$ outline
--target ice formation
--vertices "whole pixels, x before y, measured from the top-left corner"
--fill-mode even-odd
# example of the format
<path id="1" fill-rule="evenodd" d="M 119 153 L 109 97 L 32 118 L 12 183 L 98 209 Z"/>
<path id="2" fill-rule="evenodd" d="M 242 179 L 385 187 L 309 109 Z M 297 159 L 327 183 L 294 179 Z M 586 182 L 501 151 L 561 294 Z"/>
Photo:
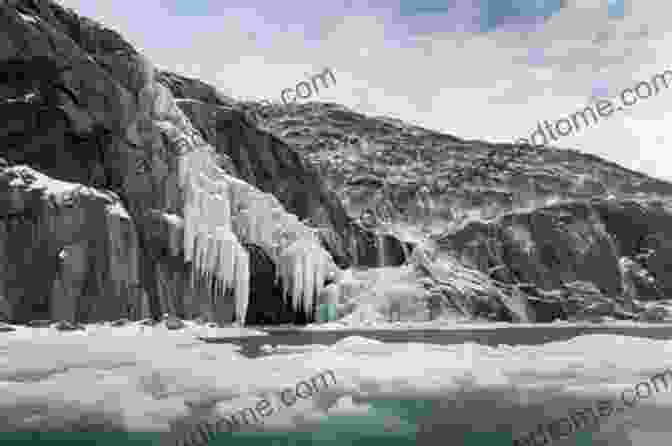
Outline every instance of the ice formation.
<path id="1" fill-rule="evenodd" d="M 310 315 L 313 311 L 316 297 L 322 289 L 326 277 L 334 268 L 333 262 L 329 254 L 321 247 L 309 239 L 302 239 L 294 242 L 284 250 L 278 263 L 278 276 L 283 285 L 283 298 L 287 299 L 287 294 L 291 289 L 292 306 L 295 310 L 302 309 Z"/>
<path id="2" fill-rule="evenodd" d="M 312 230 L 301 223 L 295 215 L 286 212 L 275 196 L 260 191 L 247 183 L 228 175 L 216 165 L 210 147 L 206 146 L 181 155 L 179 168 L 180 183 L 185 196 L 184 213 L 185 221 L 184 242 L 185 260 L 193 263 L 193 280 L 205 279 L 207 284 L 214 280 L 213 301 L 225 298 L 228 289 L 233 292 L 237 321 L 244 321 L 249 299 L 249 283 L 250 277 L 249 256 L 241 242 L 254 244 L 265 250 L 278 266 L 278 276 L 283 282 L 285 299 L 291 288 L 293 308 L 312 314 L 316 295 L 322 289 L 326 275 L 335 268 L 332 258 L 322 246 Z"/>
<path id="3" fill-rule="evenodd" d="M 215 304 L 226 296 L 228 290 L 233 290 L 237 321 L 244 322 L 249 298 L 249 256 L 237 237 L 231 230 L 230 209 L 227 190 L 224 184 L 217 184 L 201 173 L 214 166 L 207 166 L 202 152 L 193 152 L 184 156 L 182 161 L 187 165 L 187 174 L 182 172 L 182 186 L 185 191 L 185 225 L 184 240 L 185 260 L 192 262 L 192 284 L 199 280 L 205 280 L 206 285 L 214 282 L 212 298 Z"/>
<path id="4" fill-rule="evenodd" d="M 316 446 L 343 444 L 342 433 L 357 435 L 346 439 L 347 444 L 362 439 L 398 438 L 399 431 L 385 429 L 384 420 L 399 416 L 415 426 L 416 432 L 401 444 L 432 444 L 438 429 L 447 444 L 512 445 L 512 439 L 585 408 L 599 408 L 600 423 L 588 432 L 594 444 L 623 445 L 660 445 L 669 437 L 670 387 L 655 384 L 666 380 L 670 341 L 618 335 L 594 334 L 572 338 L 539 345 L 511 345 L 510 335 L 497 347 L 469 342 L 447 346 L 417 343 L 381 342 L 373 339 L 346 335 L 333 345 L 285 346 L 262 358 L 248 359 L 226 344 L 208 346 L 192 340 L 194 336 L 249 336 L 246 330 L 204 328 L 186 320 L 186 329 L 169 331 L 162 324 L 152 327 L 132 323 L 124 327 L 88 325 L 85 331 L 59 332 L 52 328 L 14 327 L 17 331 L 0 335 L 0 413 L 0 428 L 17 438 L 19 434 L 40 431 L 40 438 L 91 438 L 90 444 L 100 437 L 100 426 L 122 433 L 124 441 L 148 442 L 147 433 L 158 433 L 155 443 L 203 446 L 214 442 L 203 435 L 186 437 L 186 429 L 204 420 L 221 419 L 257 403 L 264 394 L 276 410 L 259 427 L 267 432 L 253 433 L 261 442 L 279 438 L 330 429 L 325 435 L 308 437 L 306 442 Z M 280 398 L 281 393 L 326 370 L 334 371 L 336 383 L 326 376 L 332 396 L 327 405 L 315 394 L 290 406 Z M 596 401 L 612 401 L 627 412 L 607 417 L 603 405 L 596 406 Z M 504 327 L 474 326 L 492 333 L 491 339 L 500 339 Z M 67 437 L 54 434 L 89 430 L 96 436 L 87 437 L 81 432 Z M 644 395 L 635 391 L 645 386 L 656 389 Z M 219 423 L 224 436 L 229 435 L 226 423 Z M 626 407 L 621 400 L 622 392 L 633 407 Z M 365 395 L 353 405 L 352 394 Z"/>
<path id="5" fill-rule="evenodd" d="M 185 261 L 192 264 L 192 284 L 205 282 L 210 302 L 215 307 L 232 292 L 235 303 L 236 318 L 240 322 L 244 321 L 248 304 L 250 272 L 249 255 L 242 243 L 253 244 L 263 249 L 276 264 L 285 289 L 285 297 L 291 288 L 295 310 L 313 311 L 315 297 L 322 289 L 326 275 L 336 267 L 329 253 L 324 249 L 315 233 L 294 215 L 286 211 L 276 197 L 228 174 L 217 165 L 215 151 L 193 127 L 186 116 L 178 107 L 169 89 L 155 81 L 153 65 L 144 58 L 142 63 L 145 85 L 138 95 L 140 115 L 153 122 L 173 148 L 178 148 L 177 182 L 182 192 L 184 237 L 183 244 Z M 166 197 L 170 203 L 175 203 L 174 197 Z"/>

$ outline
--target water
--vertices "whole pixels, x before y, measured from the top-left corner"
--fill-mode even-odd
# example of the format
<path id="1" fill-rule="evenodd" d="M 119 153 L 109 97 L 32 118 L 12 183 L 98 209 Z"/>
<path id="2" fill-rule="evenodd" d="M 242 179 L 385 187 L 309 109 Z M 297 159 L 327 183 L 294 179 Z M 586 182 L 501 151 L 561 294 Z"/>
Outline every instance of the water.
<path id="1" fill-rule="evenodd" d="M 216 445 L 365 445 L 420 445 L 509 446 L 524 433 L 535 429 L 538 424 L 560 419 L 573 409 L 587 407 L 590 396 L 577 397 L 571 392 L 555 395 L 553 388 L 539 388 L 538 393 L 552 397 L 519 401 L 495 379 L 489 388 L 489 367 L 474 368 L 474 373 L 482 372 L 479 386 L 473 387 L 467 385 L 458 393 L 404 395 L 404 390 L 398 386 L 396 394 L 386 397 L 386 386 L 398 384 L 383 380 L 371 381 L 375 374 L 370 370 L 382 356 L 375 353 L 350 355 L 352 366 L 360 368 L 365 379 L 351 396 L 356 412 L 329 409 L 329 416 L 317 419 L 296 419 L 294 432 L 270 431 L 219 433 L 207 444 Z M 212 341 L 237 343 L 246 346 L 246 354 L 253 357 L 269 356 L 258 348 L 265 344 L 305 346 L 311 344 L 331 344 L 350 336 L 360 336 L 392 343 L 463 344 L 471 342 L 493 346 L 500 344 L 519 345 L 536 345 L 572 338 L 581 334 L 608 333 L 668 340 L 672 335 L 672 327 L 666 325 L 642 327 L 626 326 L 610 327 L 590 326 L 517 327 L 511 326 L 490 329 L 436 330 L 409 330 L 303 331 L 295 329 L 269 329 L 270 335 L 237 339 L 217 339 Z M 10 445 L 85 445 L 159 445 L 172 444 L 164 434 L 148 432 L 130 433 L 110 431 L 116 427 L 93 424 L 82 418 L 80 427 L 90 432 L 67 433 L 57 432 L 0 434 L 0 443 Z M 615 446 L 660 444 L 632 439 L 630 432 L 623 431 L 601 432 L 595 443 Z M 421 388 L 429 367 L 423 356 L 409 357 L 397 362 L 401 369 L 407 364 L 419 363 L 421 368 L 419 376 L 409 371 L 410 383 Z M 571 433 L 570 438 L 552 444 L 593 445 L 593 434 L 588 430 Z M 444 369 L 441 355 L 439 363 L 428 362 L 434 371 L 440 370 L 441 380 L 460 364 L 449 363 Z M 644 347 L 639 344 L 621 340 L 623 347 L 619 348 L 629 359 L 636 350 Z M 599 362 L 593 362 L 581 376 L 592 376 L 592 369 L 606 377 L 610 373 Z M 555 367 L 548 369 L 543 362 L 529 363 L 551 370 L 551 376 L 538 381 L 532 375 L 529 382 L 547 385 L 554 379 Z M 577 349 L 577 365 L 589 360 L 593 350 Z M 573 368 L 556 355 L 555 359 L 567 377 L 571 378 Z M 635 427 L 635 435 L 663 428 L 663 425 Z M 650 407 L 643 407 L 644 412 L 657 413 L 660 402 L 650 398 Z M 387 377 L 387 369 L 378 362 L 378 377 Z M 593 351 L 596 356 L 610 344 L 604 341 Z M 628 379 L 627 384 L 636 385 L 637 379 Z M 545 358 L 553 361 L 553 355 L 547 352 Z M 525 372 L 521 372 L 518 379 L 525 379 Z M 503 363 L 492 362 L 494 369 Z M 447 353 L 446 358 L 460 358 Z M 642 420 L 655 417 L 647 414 Z M 53 406 L 54 414 L 60 409 Z M 201 443 L 188 446 L 205 446 Z M 360 375 L 356 368 L 353 375 Z M 642 367 L 637 360 L 632 362 Z"/>
<path id="2" fill-rule="evenodd" d="M 571 339 L 581 335 L 596 334 L 611 334 L 654 339 L 672 339 L 672 325 L 662 324 L 656 326 L 560 326 L 523 327 L 510 326 L 499 328 L 441 330 L 437 329 L 394 330 L 384 329 L 337 330 L 331 331 L 323 330 L 313 331 L 290 328 L 270 329 L 266 327 L 250 327 L 268 332 L 269 336 L 255 336 L 243 338 L 215 338 L 203 339 L 209 343 L 228 343 L 241 346 L 241 354 L 251 358 L 268 355 L 267 351 L 261 350 L 264 345 L 276 346 L 280 345 L 297 346 L 316 344 L 331 345 L 350 336 L 360 336 L 385 342 L 400 343 L 422 343 L 444 345 L 452 345 L 473 342 L 478 344 L 491 346 L 504 345 L 538 345 Z"/>

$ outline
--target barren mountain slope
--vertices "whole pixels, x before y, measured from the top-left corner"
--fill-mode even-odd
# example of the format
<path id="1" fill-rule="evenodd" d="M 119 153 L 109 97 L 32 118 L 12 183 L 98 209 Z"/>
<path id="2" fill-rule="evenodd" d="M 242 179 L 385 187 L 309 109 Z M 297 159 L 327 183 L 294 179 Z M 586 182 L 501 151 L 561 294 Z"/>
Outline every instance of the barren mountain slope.
<path id="1" fill-rule="evenodd" d="M 446 223 L 460 218 L 459 214 L 470 211 L 486 219 L 511 210 L 538 206 L 552 201 L 604 197 L 612 194 L 618 197 L 672 193 L 672 184 L 638 173 L 592 155 L 573 150 L 471 141 L 414 126 L 395 119 L 365 116 L 336 104 L 320 103 L 267 107 L 247 103 L 245 108 L 267 128 L 298 150 L 310 164 L 316 167 L 330 187 L 343 201 L 349 214 L 356 218 L 366 207 L 379 208 L 381 215 L 391 211 L 394 220 L 404 221 L 416 226 L 423 223 L 423 202 L 434 208 L 428 213 L 436 231 L 446 231 Z M 423 197 L 423 187 L 427 188 L 430 201 Z"/>

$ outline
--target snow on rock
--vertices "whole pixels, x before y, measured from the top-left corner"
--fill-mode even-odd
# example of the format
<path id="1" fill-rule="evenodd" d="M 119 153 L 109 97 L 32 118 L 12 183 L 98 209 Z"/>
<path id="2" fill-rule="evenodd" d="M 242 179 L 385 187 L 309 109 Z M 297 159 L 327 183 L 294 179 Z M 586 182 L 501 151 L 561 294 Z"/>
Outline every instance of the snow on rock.
<path id="1" fill-rule="evenodd" d="M 3 296 L 0 309 L 7 319 L 24 322 L 38 318 L 74 321 L 77 317 L 81 320 L 115 319 L 122 316 L 143 317 L 147 308 L 144 294 L 139 291 L 138 243 L 134 224 L 116 194 L 51 178 L 27 166 L 17 165 L 0 171 L 0 240 L 0 292 Z"/>

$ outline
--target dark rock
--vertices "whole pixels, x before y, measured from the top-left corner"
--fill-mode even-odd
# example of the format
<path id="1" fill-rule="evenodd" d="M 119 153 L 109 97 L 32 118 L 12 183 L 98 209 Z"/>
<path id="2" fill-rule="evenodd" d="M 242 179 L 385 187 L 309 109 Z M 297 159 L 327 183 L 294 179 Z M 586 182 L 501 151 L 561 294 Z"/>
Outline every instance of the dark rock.
<path id="1" fill-rule="evenodd" d="M 131 322 L 127 319 L 123 318 L 122 319 L 118 319 L 114 321 L 110 322 L 110 326 L 116 327 L 120 327 L 128 325 Z"/>
<path id="2" fill-rule="evenodd" d="M 179 99 L 188 99 L 198 101 L 207 104 L 212 104 L 218 106 L 227 106 L 231 107 L 237 103 L 234 100 L 224 95 L 211 86 L 199 80 L 182 76 L 177 74 L 165 71 L 159 71 L 157 77 L 158 81 L 167 86 L 175 97 Z"/>
<path id="3" fill-rule="evenodd" d="M 665 308 L 659 307 L 654 307 L 645 310 L 637 315 L 637 320 L 643 322 L 668 322 L 669 316 L 669 312 Z"/>
<path id="4" fill-rule="evenodd" d="M 76 324 L 68 321 L 59 321 L 53 325 L 53 329 L 54 328 L 60 331 L 69 331 L 84 330 L 86 329 L 84 325 L 80 324 Z"/>
<path id="5" fill-rule="evenodd" d="M 16 330 L 16 328 L 10 325 L 3 323 L 0 322 L 0 333 L 4 333 L 17 331 Z"/>
<path id="6" fill-rule="evenodd" d="M 613 313 L 613 317 L 620 320 L 637 320 L 638 316 L 637 314 L 630 312 L 622 311 L 618 311 L 618 310 Z"/>
<path id="7" fill-rule="evenodd" d="M 130 271 L 138 262 L 108 254 L 113 248 L 128 254 L 137 255 L 138 246 L 130 233 L 133 229 L 129 216 L 125 214 L 120 202 L 113 194 L 95 191 L 76 184 L 57 181 L 25 166 L 14 166 L 0 171 L 0 205 L 5 215 L 0 217 L 0 235 L 3 250 L 0 265 L 6 287 L 2 292 L 12 320 L 22 323 L 35 319 L 77 320 L 81 321 L 108 320 L 123 314 L 125 304 L 133 304 L 135 297 L 126 288 L 138 273 Z M 125 273 L 119 277 L 109 273 L 113 270 Z M 16 216 L 23 220 L 16 223 Z"/>
<path id="8" fill-rule="evenodd" d="M 269 324 L 274 324 L 281 320 L 288 320 L 291 316 L 285 313 L 282 295 L 282 288 L 276 279 L 276 269 L 275 265 L 267 254 L 262 249 L 255 245 L 249 244 L 244 244 L 250 255 L 250 272 L 252 279 L 250 282 L 250 296 L 246 324 L 256 325 Z"/>
<path id="9" fill-rule="evenodd" d="M 582 312 L 583 314 L 587 314 L 599 316 L 610 316 L 615 313 L 616 307 L 614 303 L 609 301 L 604 301 L 602 302 L 596 302 L 591 304 L 585 308 Z"/>
<path id="10" fill-rule="evenodd" d="M 185 323 L 180 319 L 175 317 L 169 316 L 164 321 L 166 328 L 170 330 L 177 330 L 182 329 L 186 327 Z"/>
<path id="11" fill-rule="evenodd" d="M 672 215 L 652 206 L 627 202 L 594 200 L 590 203 L 561 204 L 537 210 L 530 213 L 507 215 L 490 224 L 473 222 L 454 234 L 444 236 L 439 243 L 440 249 L 457 255 L 469 264 L 485 272 L 496 266 L 499 273 L 508 276 L 505 281 L 532 283 L 537 290 L 532 293 L 548 301 L 548 291 L 558 290 L 557 299 L 567 305 L 565 309 L 569 315 L 585 312 L 606 315 L 616 311 L 614 296 L 622 296 L 621 309 L 629 308 L 634 298 L 662 298 L 667 292 L 666 258 L 672 259 L 672 251 L 668 254 L 664 240 L 671 239 Z M 630 260 L 624 271 L 622 255 L 634 255 L 644 251 L 652 253 L 645 259 L 651 271 Z M 549 312 L 554 317 L 560 314 L 560 309 L 549 310 L 548 303 L 535 302 L 542 314 Z M 623 286 L 633 282 L 636 289 L 630 292 Z M 643 241 L 649 234 L 658 234 Z"/>
<path id="12" fill-rule="evenodd" d="M 145 319 L 138 322 L 139 325 L 146 326 L 154 326 L 160 323 L 156 320 L 151 318 L 147 318 L 149 319 Z"/>
<path id="13" fill-rule="evenodd" d="M 534 313 L 536 318 L 533 322 L 548 323 L 558 320 L 567 320 L 568 316 L 566 311 L 562 302 L 558 301 L 550 301 L 532 297 L 532 298 L 527 299 Z"/>
<path id="14" fill-rule="evenodd" d="M 53 322 L 50 320 L 32 320 L 26 323 L 27 326 L 35 328 L 45 328 L 50 327 Z"/>
<path id="15" fill-rule="evenodd" d="M 193 322 L 199 325 L 205 325 L 210 323 L 210 317 L 203 315 L 199 316 L 193 321 Z"/>
<path id="16" fill-rule="evenodd" d="M 662 209 L 657 206 L 633 201 L 623 201 L 610 200 L 593 204 L 608 232 L 618 244 L 621 256 L 632 257 L 650 250 L 644 265 L 640 264 L 635 265 L 639 271 L 633 271 L 634 275 L 629 278 L 634 281 L 637 297 L 644 300 L 660 299 L 672 294 L 672 245 L 668 242 L 672 240 L 672 215 L 668 210 Z"/>

